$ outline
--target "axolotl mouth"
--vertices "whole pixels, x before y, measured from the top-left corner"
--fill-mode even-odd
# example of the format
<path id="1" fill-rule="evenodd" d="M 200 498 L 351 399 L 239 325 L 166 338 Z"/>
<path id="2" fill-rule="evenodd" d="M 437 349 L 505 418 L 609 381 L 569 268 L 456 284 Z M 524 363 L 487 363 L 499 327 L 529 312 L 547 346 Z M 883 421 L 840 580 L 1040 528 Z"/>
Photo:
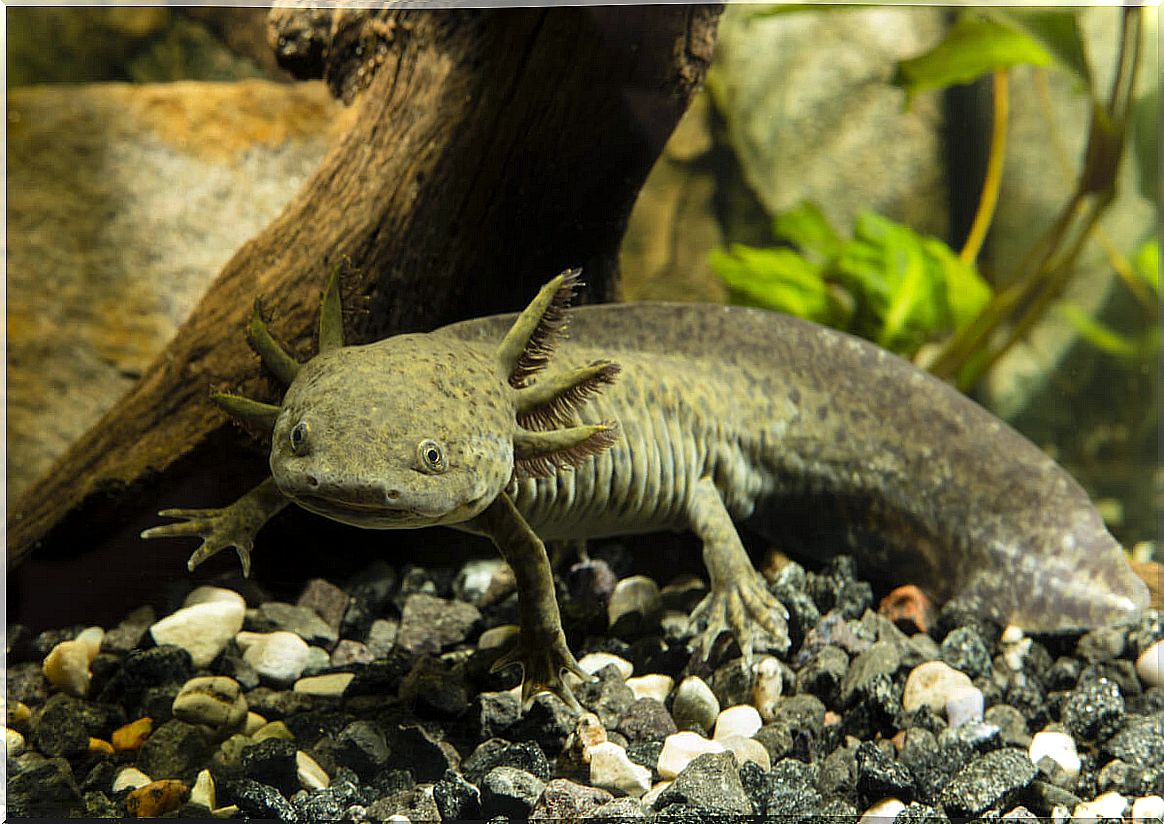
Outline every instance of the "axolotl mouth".
<path id="1" fill-rule="evenodd" d="M 289 497 L 303 508 L 316 514 L 357 527 L 379 529 L 398 529 L 419 528 L 458 521 L 457 513 L 476 511 L 481 500 L 479 497 L 447 509 L 424 509 L 417 507 L 392 506 L 386 503 L 374 503 L 346 500 L 307 493 L 299 493 Z"/>

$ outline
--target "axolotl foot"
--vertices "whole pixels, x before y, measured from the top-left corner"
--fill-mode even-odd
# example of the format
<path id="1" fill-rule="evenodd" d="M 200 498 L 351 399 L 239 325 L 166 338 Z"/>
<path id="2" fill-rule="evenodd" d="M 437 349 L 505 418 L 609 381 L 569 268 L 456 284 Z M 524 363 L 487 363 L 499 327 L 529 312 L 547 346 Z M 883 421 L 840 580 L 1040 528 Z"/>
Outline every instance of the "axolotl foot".
<path id="1" fill-rule="evenodd" d="M 491 671 L 496 672 L 514 664 L 520 664 L 523 670 L 522 697 L 522 710 L 527 710 L 538 693 L 545 691 L 553 693 L 575 712 L 581 712 L 581 707 L 563 676 L 563 671 L 569 671 L 586 682 L 594 679 L 582 670 L 567 645 L 564 635 L 559 631 L 552 640 L 526 639 L 526 633 L 521 633 L 513 646 L 504 653 L 493 665 Z"/>
<path id="2" fill-rule="evenodd" d="M 766 633 L 765 645 L 779 652 L 785 652 L 790 644 L 787 628 L 787 610 L 768 590 L 759 574 L 750 568 L 746 573 L 727 583 L 717 587 L 697 605 L 691 614 L 691 626 L 697 631 L 693 640 L 694 652 L 705 660 L 709 657 L 714 643 L 722 632 L 729 631 L 736 640 L 745 659 L 749 659 L 762 633 Z"/>

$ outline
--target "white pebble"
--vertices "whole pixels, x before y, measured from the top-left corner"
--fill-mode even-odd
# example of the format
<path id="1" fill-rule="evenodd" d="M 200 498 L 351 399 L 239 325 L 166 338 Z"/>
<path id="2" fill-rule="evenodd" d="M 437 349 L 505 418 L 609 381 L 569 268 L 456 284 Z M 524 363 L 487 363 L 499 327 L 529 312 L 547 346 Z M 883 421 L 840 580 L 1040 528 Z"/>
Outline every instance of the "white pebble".
<path id="1" fill-rule="evenodd" d="M 245 598 L 236 591 L 227 588 L 205 585 L 195 588 L 184 600 L 184 607 L 192 606 L 203 603 L 223 602 L 235 604 L 245 610 L 246 606 Z"/>
<path id="2" fill-rule="evenodd" d="M 645 794 L 651 787 L 651 771 L 645 767 L 631 761 L 623 747 L 615 743 L 607 741 L 588 748 L 586 752 L 590 762 L 590 782 L 593 786 L 638 798 Z"/>
<path id="3" fill-rule="evenodd" d="M 709 740 L 694 732 L 687 731 L 671 734 L 665 739 L 657 766 L 658 773 L 664 778 L 675 779 L 689 763 L 697 757 L 706 753 L 725 752 L 725 747 L 718 742 Z"/>
<path id="4" fill-rule="evenodd" d="M 1127 799 L 1116 791 L 1109 791 L 1089 801 L 1082 802 L 1075 807 L 1072 813 L 1072 818 L 1076 821 L 1085 824 L 1102 819 L 1116 819 L 1121 818 L 1128 804 Z"/>
<path id="5" fill-rule="evenodd" d="M 771 758 L 767 748 L 753 738 L 749 738 L 736 735 L 732 735 L 718 740 L 725 748 L 734 755 L 738 766 L 742 767 L 745 762 L 751 761 L 757 764 L 766 772 L 771 770 Z"/>
<path id="6" fill-rule="evenodd" d="M 950 728 L 956 728 L 964 724 L 983 720 L 984 709 L 984 694 L 976 687 L 972 686 L 966 687 L 952 688 L 947 698 L 945 709 L 946 715 Z"/>
<path id="7" fill-rule="evenodd" d="M 615 666 L 623 680 L 630 678 L 633 672 L 633 664 L 625 659 L 613 654 L 604 652 L 593 652 L 582 657 L 578 662 L 580 668 L 592 676 L 611 664 Z"/>
<path id="8" fill-rule="evenodd" d="M 1008 668 L 1012 671 L 1017 672 L 1023 669 L 1024 662 L 1032 646 L 1032 639 L 1028 638 L 1024 638 L 1013 644 L 1003 646 L 1003 658 Z"/>
<path id="9" fill-rule="evenodd" d="M 1014 625 L 1007 625 L 1000 636 L 1000 642 L 1004 644 L 1013 644 L 1018 642 L 1024 638 L 1024 631 L 1020 626 Z"/>
<path id="10" fill-rule="evenodd" d="M 300 749 L 296 754 L 297 776 L 303 788 L 309 790 L 319 790 L 327 788 L 330 783 L 330 777 L 316 761 Z"/>
<path id="11" fill-rule="evenodd" d="M 210 770 L 204 769 L 198 773 L 188 801 L 202 806 L 209 810 L 214 810 L 216 806 L 216 789 Z"/>
<path id="12" fill-rule="evenodd" d="M 62 691 L 75 697 L 83 697 L 87 695 L 91 678 L 90 664 L 97 654 L 105 631 L 99 627 L 91 627 L 85 630 L 74 639 L 60 642 L 52 648 L 42 663 L 42 672 L 50 683 Z"/>
<path id="13" fill-rule="evenodd" d="M 342 696 L 347 687 L 355 677 L 353 673 L 331 673 L 321 675 L 302 678 L 296 681 L 293 687 L 294 692 L 302 693 L 320 696 Z"/>
<path id="14" fill-rule="evenodd" d="M 520 628 L 513 624 L 503 624 L 483 631 L 478 639 L 477 646 L 478 650 L 483 651 L 494 649 L 502 649 L 506 648 L 516 641 L 520 634 Z"/>
<path id="15" fill-rule="evenodd" d="M 858 824 L 888 824 L 894 820 L 899 813 L 905 809 L 906 805 L 897 798 L 887 797 L 873 803 L 860 817 Z"/>
<path id="16" fill-rule="evenodd" d="M 152 779 L 146 774 L 134 767 L 127 766 L 118 771 L 114 778 L 111 789 L 115 794 L 124 790 L 133 790 L 152 783 Z"/>
<path id="17" fill-rule="evenodd" d="M 753 668 L 755 676 L 752 689 L 752 702 L 764 720 L 772 720 L 782 694 L 783 686 L 783 673 L 779 662 L 775 657 L 765 656 L 757 661 Z"/>
<path id="18" fill-rule="evenodd" d="M 171 711 L 174 717 L 191 724 L 205 724 L 222 734 L 229 734 L 242 728 L 246 721 L 248 710 L 247 702 L 237 681 L 225 676 L 204 676 L 190 679 L 182 687 L 172 703 Z"/>
<path id="19" fill-rule="evenodd" d="M 972 686 L 971 678 L 941 661 L 930 661 L 919 665 L 912 670 L 907 678 L 903 693 L 902 704 L 905 711 L 914 712 L 924 705 L 929 706 L 936 714 L 944 711 L 948 697 L 955 688 Z"/>
<path id="20" fill-rule="evenodd" d="M 727 708 L 720 712 L 715 723 L 713 739 L 718 741 L 731 736 L 739 736 L 745 738 L 750 738 L 762 727 L 763 721 L 757 709 L 750 705 L 742 704 Z"/>
<path id="21" fill-rule="evenodd" d="M 1081 763 L 1074 740 L 1071 736 L 1063 732 L 1051 730 L 1045 730 L 1035 734 L 1032 738 L 1028 750 L 1028 755 L 1033 764 L 1038 765 L 1041 759 L 1049 758 L 1063 769 L 1067 775 L 1074 779 L 1078 777 L 1081 767 Z"/>
<path id="22" fill-rule="evenodd" d="M 673 782 L 672 780 L 662 780 L 655 784 L 640 800 L 645 809 L 650 809 L 659 797 Z"/>
<path id="23" fill-rule="evenodd" d="M 669 675 L 654 673 L 626 679 L 626 684 L 632 691 L 636 700 L 646 697 L 653 698 L 664 704 L 674 687 L 674 679 Z"/>
<path id="24" fill-rule="evenodd" d="M 253 736 L 257 731 L 265 726 L 269 722 L 266 718 L 259 714 L 252 711 L 248 711 L 242 732 L 244 735 Z"/>
<path id="25" fill-rule="evenodd" d="M 720 706 L 718 700 L 708 685 L 699 676 L 688 676 L 678 685 L 672 706 L 672 715 L 679 729 L 697 729 L 705 732 L 711 729 L 720 711 Z"/>
<path id="26" fill-rule="evenodd" d="M 1164 818 L 1164 798 L 1158 795 L 1149 795 L 1137 799 L 1133 802 L 1131 814 L 1134 824 L 1150 824 L 1150 822 L 1157 822 Z"/>
<path id="27" fill-rule="evenodd" d="M 23 735 L 18 731 L 6 727 L 6 758 L 15 758 L 24 752 L 25 748 L 25 740 Z"/>
<path id="28" fill-rule="evenodd" d="M 662 608 L 662 601 L 660 591 L 656 582 L 647 576 L 636 575 L 619 580 L 612 593 L 607 605 L 609 625 L 613 626 L 620 618 L 631 613 L 638 613 L 647 621 L 657 620 Z"/>
<path id="29" fill-rule="evenodd" d="M 157 645 L 170 644 L 178 646 L 190 653 L 195 668 L 206 668 L 243 626 L 245 605 L 236 593 L 226 590 L 236 597 L 232 599 L 204 600 L 182 608 L 152 625 L 148 631 Z"/>
<path id="30" fill-rule="evenodd" d="M 308 644 L 297 634 L 287 631 L 278 631 L 269 633 L 239 632 L 235 640 L 243 651 L 244 660 L 252 666 L 259 675 L 279 684 L 286 684 L 292 682 L 300 676 L 309 662 L 311 653 Z"/>
<path id="31" fill-rule="evenodd" d="M 1136 672 L 1145 685 L 1159 687 L 1164 686 L 1164 638 L 1148 646 L 1138 657 L 1135 664 Z"/>

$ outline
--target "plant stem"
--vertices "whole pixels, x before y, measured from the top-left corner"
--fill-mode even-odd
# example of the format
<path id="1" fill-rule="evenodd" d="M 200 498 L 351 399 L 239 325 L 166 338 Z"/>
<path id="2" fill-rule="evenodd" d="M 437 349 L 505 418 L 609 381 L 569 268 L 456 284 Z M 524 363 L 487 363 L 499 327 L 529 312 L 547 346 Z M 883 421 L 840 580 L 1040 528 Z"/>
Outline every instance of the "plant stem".
<path id="1" fill-rule="evenodd" d="M 959 256 L 967 264 L 975 261 L 985 239 L 996 208 L 1005 160 L 1009 113 L 1009 77 L 1006 69 L 993 72 L 993 117 L 991 141 L 987 166 L 977 209 L 970 231 Z"/>

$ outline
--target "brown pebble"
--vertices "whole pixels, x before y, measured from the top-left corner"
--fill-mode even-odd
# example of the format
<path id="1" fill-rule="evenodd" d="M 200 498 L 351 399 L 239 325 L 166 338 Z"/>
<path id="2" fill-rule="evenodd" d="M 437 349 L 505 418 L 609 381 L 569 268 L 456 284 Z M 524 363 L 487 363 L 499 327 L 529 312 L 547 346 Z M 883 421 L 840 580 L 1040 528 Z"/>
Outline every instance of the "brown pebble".
<path id="1" fill-rule="evenodd" d="M 88 744 L 88 751 L 92 753 L 101 753 L 109 755 L 114 755 L 114 747 L 108 741 L 90 736 Z"/>
<path id="2" fill-rule="evenodd" d="M 877 611 L 907 631 L 927 632 L 929 627 L 933 626 L 936 611 L 935 604 L 916 586 L 911 584 L 896 588 L 882 599 Z"/>
<path id="3" fill-rule="evenodd" d="M 186 785 L 181 780 L 165 779 L 152 782 L 129 793 L 125 800 L 127 810 L 131 816 L 139 818 L 150 818 L 159 817 L 177 809 L 182 805 L 188 792 Z"/>
<path id="4" fill-rule="evenodd" d="M 113 749 L 119 752 L 135 751 L 139 749 L 152 732 L 153 720 L 149 717 L 142 717 L 115 730 L 111 737 Z"/>

